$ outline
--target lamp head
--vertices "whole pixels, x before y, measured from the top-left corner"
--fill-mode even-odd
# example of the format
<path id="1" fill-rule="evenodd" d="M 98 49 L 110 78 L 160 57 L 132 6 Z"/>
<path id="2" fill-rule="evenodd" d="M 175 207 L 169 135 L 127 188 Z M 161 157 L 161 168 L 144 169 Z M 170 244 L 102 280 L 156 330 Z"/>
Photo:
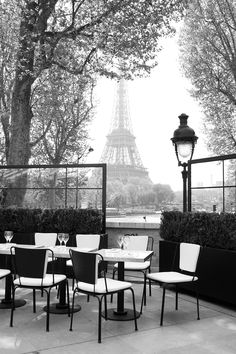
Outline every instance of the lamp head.
<path id="1" fill-rule="evenodd" d="M 192 159 L 194 148 L 198 138 L 195 134 L 194 130 L 187 125 L 188 115 L 187 115 L 183 113 L 179 116 L 180 122 L 179 128 L 174 131 L 174 135 L 171 139 L 175 148 L 176 155 L 180 166 L 184 163 L 187 163 L 187 161 Z"/>

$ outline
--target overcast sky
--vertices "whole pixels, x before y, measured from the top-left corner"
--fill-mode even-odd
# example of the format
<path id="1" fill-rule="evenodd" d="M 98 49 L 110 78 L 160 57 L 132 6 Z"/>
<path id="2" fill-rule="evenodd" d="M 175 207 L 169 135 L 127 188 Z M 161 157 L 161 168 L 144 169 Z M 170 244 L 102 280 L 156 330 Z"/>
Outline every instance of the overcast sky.
<path id="1" fill-rule="evenodd" d="M 151 180 L 155 183 L 159 183 L 170 184 L 174 191 L 182 189 L 182 183 L 181 168 L 177 166 L 177 161 L 172 143 L 170 139 L 173 135 L 174 130 L 178 128 L 179 122 L 178 116 L 182 113 L 189 115 L 188 123 L 190 127 L 194 129 L 196 134 L 199 138 L 195 149 L 194 158 L 207 157 L 209 155 L 204 145 L 202 127 L 202 115 L 200 107 L 193 98 L 189 95 L 190 82 L 184 78 L 179 68 L 178 59 L 179 55 L 177 41 L 177 35 L 173 38 L 165 39 L 162 50 L 159 55 L 159 64 L 152 72 L 150 77 L 143 79 L 137 79 L 128 83 L 129 92 L 130 114 L 133 128 L 133 132 L 136 138 L 136 143 L 144 165 L 148 169 Z M 103 79 L 99 83 L 96 91 L 97 107 L 96 114 L 91 128 L 92 146 L 95 151 L 89 155 L 88 162 L 98 162 L 106 142 L 106 136 L 111 125 L 112 115 L 116 89 L 116 84 L 113 80 Z"/>

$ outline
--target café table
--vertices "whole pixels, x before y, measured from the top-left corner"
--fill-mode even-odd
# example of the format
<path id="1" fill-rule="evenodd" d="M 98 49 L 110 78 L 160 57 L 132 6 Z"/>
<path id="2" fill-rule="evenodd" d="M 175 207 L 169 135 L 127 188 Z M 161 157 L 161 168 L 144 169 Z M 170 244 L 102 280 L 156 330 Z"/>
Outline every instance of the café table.
<path id="1" fill-rule="evenodd" d="M 85 252 L 94 251 L 94 249 L 88 248 L 71 247 L 61 246 L 49 247 L 54 253 L 55 259 L 59 260 L 58 261 L 58 269 L 61 274 L 65 274 L 66 270 L 66 260 L 70 258 L 69 253 L 70 248 L 78 251 Z M 68 312 L 68 305 L 66 301 L 66 286 L 63 282 L 59 287 L 59 301 L 50 305 L 50 312 L 57 314 L 63 314 Z M 0 304 L 0 308 L 11 308 L 12 299 L 11 294 L 11 275 L 6 277 L 5 288 L 5 294 L 4 299 L 1 300 Z M 0 254 L 8 256 L 11 254 L 10 249 L 12 246 L 28 248 L 36 247 L 39 248 L 45 247 L 43 245 L 39 246 L 29 245 L 10 243 L 6 244 L 4 243 L 0 243 Z M 18 307 L 22 306 L 27 302 L 22 299 L 15 299 L 15 306 Z M 6 267 L 9 268 L 11 264 L 10 263 L 10 257 L 6 257 Z M 76 312 L 82 308 L 78 304 L 73 311 Z"/>
<path id="2" fill-rule="evenodd" d="M 145 262 L 153 255 L 153 251 L 146 251 L 128 250 L 124 250 L 116 248 L 112 249 L 101 249 L 96 252 L 101 254 L 105 262 L 106 261 L 114 262 L 118 263 L 118 280 L 124 281 L 124 262 Z M 133 320 L 134 316 L 133 309 L 125 308 L 124 305 L 124 291 L 119 291 L 117 297 L 117 308 L 112 308 L 107 310 L 107 315 L 108 319 L 113 320 L 122 321 Z M 140 316 L 140 312 L 136 311 L 136 318 Z M 104 312 L 103 315 L 105 317 Z"/>

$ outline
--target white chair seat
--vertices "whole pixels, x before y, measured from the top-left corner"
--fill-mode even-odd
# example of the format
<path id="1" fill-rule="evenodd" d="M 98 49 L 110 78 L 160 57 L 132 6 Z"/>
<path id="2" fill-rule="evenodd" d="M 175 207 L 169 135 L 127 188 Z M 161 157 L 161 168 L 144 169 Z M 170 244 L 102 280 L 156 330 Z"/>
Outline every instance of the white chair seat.
<path id="1" fill-rule="evenodd" d="M 72 260 L 70 259 L 66 261 L 66 266 L 68 266 L 72 267 Z"/>
<path id="2" fill-rule="evenodd" d="M 167 272 L 163 272 L 151 273 L 147 275 L 147 278 L 152 280 L 164 283 L 175 283 L 190 282 L 198 280 L 198 277 L 195 276 L 193 279 L 193 276 L 184 274 L 177 272 L 169 271 Z"/>
<path id="3" fill-rule="evenodd" d="M 150 266 L 150 261 L 147 261 L 143 262 L 125 262 L 124 265 L 124 269 L 127 270 L 137 270 L 137 271 L 141 270 L 145 270 L 149 268 Z M 118 264 L 117 262 L 114 266 L 114 268 L 118 268 Z"/>
<path id="4" fill-rule="evenodd" d="M 0 278 L 2 278 L 12 273 L 11 272 L 11 271 L 7 269 L 0 269 Z"/>
<path id="5" fill-rule="evenodd" d="M 42 283 L 42 278 L 34 278 L 22 277 L 20 278 L 21 282 L 20 283 L 19 278 L 15 279 L 14 281 L 14 285 L 30 286 L 35 287 L 41 287 L 41 286 L 45 287 L 49 287 L 53 285 L 55 285 L 66 279 L 66 276 L 61 274 L 54 274 L 54 283 L 53 280 L 53 275 L 51 274 L 46 274 L 44 278 Z"/>
<path id="6" fill-rule="evenodd" d="M 99 278 L 95 286 L 92 284 L 82 282 L 78 282 L 77 286 L 79 290 L 80 290 L 93 293 L 95 288 L 95 293 L 102 294 L 102 293 L 106 293 L 105 279 L 103 278 Z M 130 288 L 133 285 L 129 282 L 127 282 L 115 280 L 108 278 L 107 279 L 107 286 L 108 292 L 113 292 Z"/>

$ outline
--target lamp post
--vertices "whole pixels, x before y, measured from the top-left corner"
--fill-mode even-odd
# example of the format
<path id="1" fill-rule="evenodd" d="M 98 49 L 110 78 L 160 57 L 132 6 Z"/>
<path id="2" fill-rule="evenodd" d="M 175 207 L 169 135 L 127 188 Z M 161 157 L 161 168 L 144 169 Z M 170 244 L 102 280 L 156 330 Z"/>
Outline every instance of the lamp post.
<path id="1" fill-rule="evenodd" d="M 174 131 L 173 139 L 172 137 L 171 139 L 175 148 L 175 152 L 178 160 L 178 165 L 183 167 L 182 173 L 183 183 L 183 212 L 187 212 L 187 185 L 188 171 L 187 169 L 188 163 L 192 158 L 194 151 L 195 145 L 198 138 L 195 134 L 194 130 L 187 125 L 188 115 L 183 113 L 179 116 L 180 122 L 179 128 Z"/>

